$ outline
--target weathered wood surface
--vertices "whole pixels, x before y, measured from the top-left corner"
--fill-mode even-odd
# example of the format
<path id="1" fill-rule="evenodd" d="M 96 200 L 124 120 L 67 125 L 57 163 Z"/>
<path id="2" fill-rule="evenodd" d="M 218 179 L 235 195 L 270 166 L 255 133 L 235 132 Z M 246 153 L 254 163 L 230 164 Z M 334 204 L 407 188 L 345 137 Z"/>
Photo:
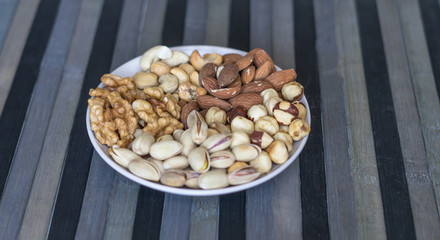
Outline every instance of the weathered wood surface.
<path id="1" fill-rule="evenodd" d="M 9 141 L 3 140 L 1 170 L 0 228 L 3 238 L 38 239 L 48 238 L 107 239 L 285 239 L 293 238 L 372 239 L 400 238 L 437 239 L 440 234 L 440 154 L 438 144 L 440 137 L 439 66 L 440 49 L 435 44 L 440 32 L 435 26 L 440 14 L 440 1 L 432 0 L 381 1 L 377 0 L 293 0 L 264 1 L 260 0 L 170 0 L 164 1 L 142 0 L 100 0 L 84 1 L 62 0 L 3 0 L 0 11 L 0 97 L 1 121 L 8 123 L 5 114 L 16 120 L 12 125 L 15 132 L 6 132 Z M 285 171 L 271 181 L 243 192 L 219 197 L 188 197 L 166 194 L 142 187 L 112 170 L 88 144 L 82 120 L 86 90 L 99 82 L 97 69 L 110 71 L 157 44 L 170 45 L 204 44 L 226 46 L 246 50 L 258 47 L 265 49 L 282 69 L 293 67 L 298 71 L 298 81 L 306 87 L 306 95 L 312 109 L 312 133 L 303 154 Z M 54 24 L 48 24 L 43 35 L 32 34 L 32 29 L 43 26 L 39 12 L 54 13 Z M 14 79 L 22 79 L 24 66 L 30 66 L 36 78 L 27 80 L 22 97 Z M 26 60 L 30 53 L 29 39 L 42 44 L 36 55 Z M 17 99 L 21 108 L 17 117 L 11 111 L 12 99 Z M 59 7 L 39 9 L 40 5 L 59 2 Z M 380 118 L 387 123 L 386 135 L 379 133 L 385 128 L 377 123 Z M 68 147 L 81 146 L 86 150 L 80 153 Z M 403 204 L 400 208 L 389 203 L 394 199 Z M 390 162 L 397 163 L 384 172 L 384 167 Z M 378 106 L 372 99 L 380 100 L 384 107 Z M 381 63 L 381 68 L 370 68 L 377 63 Z M 385 120 L 379 113 L 388 114 Z M 375 90 L 385 91 L 379 95 Z"/>

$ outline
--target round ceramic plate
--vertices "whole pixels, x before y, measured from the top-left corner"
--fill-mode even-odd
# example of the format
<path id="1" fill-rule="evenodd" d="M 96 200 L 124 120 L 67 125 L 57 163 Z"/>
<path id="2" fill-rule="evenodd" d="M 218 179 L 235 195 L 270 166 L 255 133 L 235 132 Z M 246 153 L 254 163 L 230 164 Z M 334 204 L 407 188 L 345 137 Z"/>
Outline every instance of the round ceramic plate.
<path id="1" fill-rule="evenodd" d="M 90 127 L 89 111 L 87 108 L 86 120 L 88 135 L 95 149 L 106 163 L 115 170 L 127 178 L 141 185 L 157 190 L 168 193 L 190 196 L 208 196 L 228 194 L 248 189 L 263 183 L 273 178 L 279 174 L 292 164 L 299 155 L 307 142 L 308 136 L 300 141 L 293 143 L 293 149 L 288 160 L 284 164 L 280 165 L 273 164 L 271 171 L 263 175 L 259 178 L 251 182 L 242 185 L 232 186 L 226 188 L 209 190 L 182 188 L 176 188 L 163 185 L 159 183 L 149 181 L 136 176 L 123 167 L 117 164 L 108 153 L 108 148 L 106 145 L 102 145 L 95 137 L 94 133 Z M 196 45 L 186 46 L 172 47 L 171 50 L 179 50 L 184 52 L 189 55 L 195 50 L 198 50 L 201 55 L 214 52 L 222 55 L 230 53 L 236 53 L 244 56 L 246 52 L 234 49 L 216 46 Z M 136 72 L 141 71 L 139 64 L 140 60 L 140 56 L 127 62 L 111 73 L 123 77 L 133 76 Z M 306 106 L 307 112 L 306 121 L 310 124 L 310 111 L 308 103 L 305 96 L 300 101 Z M 101 83 L 98 87 L 102 87 L 105 85 Z M 278 66 L 276 70 L 280 70 Z"/>

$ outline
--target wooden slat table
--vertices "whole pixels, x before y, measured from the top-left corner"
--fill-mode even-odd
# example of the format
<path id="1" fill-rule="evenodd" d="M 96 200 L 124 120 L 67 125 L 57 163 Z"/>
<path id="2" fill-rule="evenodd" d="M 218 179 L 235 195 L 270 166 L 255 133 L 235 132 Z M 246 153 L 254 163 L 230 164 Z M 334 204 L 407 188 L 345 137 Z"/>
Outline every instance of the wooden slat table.
<path id="1" fill-rule="evenodd" d="M 289 239 L 440 239 L 440 101 L 440 1 L 435 0 L 175 0 L 5 0 L 0 2 L 0 205 L 0 239 Z M 159 43 L 170 46 L 197 44 L 226 46 L 247 51 L 257 47 L 265 49 L 281 68 L 294 67 L 298 73 L 298 81 L 305 87 L 312 114 L 312 131 L 306 147 L 298 159 L 280 175 L 266 183 L 243 192 L 217 197 L 189 197 L 167 194 L 139 186 L 112 170 L 94 150 L 88 138 L 84 121 L 89 89 L 97 86 L 101 76 Z"/>

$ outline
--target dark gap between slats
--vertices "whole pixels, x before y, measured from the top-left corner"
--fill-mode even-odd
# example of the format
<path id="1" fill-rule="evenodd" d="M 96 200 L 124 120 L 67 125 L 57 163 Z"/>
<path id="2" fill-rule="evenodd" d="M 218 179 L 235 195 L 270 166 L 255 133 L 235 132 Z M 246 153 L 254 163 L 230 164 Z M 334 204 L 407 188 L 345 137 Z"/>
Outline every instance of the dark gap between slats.
<path id="1" fill-rule="evenodd" d="M 437 0 L 419 0 L 420 9 L 424 27 L 425 35 L 429 51 L 430 58 L 433 72 L 435 79 L 438 94 L 440 97 L 440 8 L 439 4 L 440 4 Z"/>
<path id="2" fill-rule="evenodd" d="M 362 53 L 371 118 L 380 185 L 382 198 L 387 236 L 391 239 L 415 239 L 415 232 L 403 160 L 392 97 L 383 42 L 377 10 L 376 2 L 373 0 L 361 0 L 356 3 L 358 18 Z"/>
<path id="3" fill-rule="evenodd" d="M 70 136 L 68 149 L 66 155 L 61 182 L 58 190 L 57 197 L 48 237 L 50 239 L 74 239 L 79 219 L 90 166 L 93 151 L 93 147 L 88 137 L 85 124 L 88 94 L 90 88 L 95 88 L 100 82 L 100 78 L 103 74 L 109 72 L 118 30 L 122 6 L 122 0 L 108 0 L 105 1 L 99 21 L 97 31 L 94 39 L 93 46 L 86 71 L 76 112 Z"/>
<path id="4" fill-rule="evenodd" d="M 16 150 L 16 146 L 18 142 L 33 90 L 39 74 L 42 61 L 50 36 L 54 23 L 60 0 L 42 0 L 39 6 L 30 31 L 7 98 L 0 120 L 0 156 L 0 197 L 1 197 L 7 178 L 11 163 Z M 37 161 L 39 156 L 35 156 L 35 159 L 30 160 Z"/>
<path id="5" fill-rule="evenodd" d="M 241 192 L 230 194 L 231 195 L 220 196 L 219 205 L 219 220 L 218 239 L 221 240 L 246 239 L 246 191 L 241 191 Z M 249 40 L 250 32 L 250 23 L 249 25 L 250 17 L 250 5 L 248 0 L 231 0 L 230 13 L 229 36 L 228 42 L 230 47 L 245 51 L 249 51 L 250 44 Z"/>
<path id="6" fill-rule="evenodd" d="M 136 209 L 136 214 L 133 229 L 133 234 L 132 239 L 160 239 L 160 234 L 161 226 L 164 202 L 164 193 L 141 186 L 139 191 Z M 168 46 L 174 46 L 181 45 L 183 41 L 184 24 L 185 18 L 186 1 L 174 0 L 168 0 L 165 16 L 165 22 L 162 34 L 162 44 Z"/>
<path id="7" fill-rule="evenodd" d="M 299 158 L 300 164 L 301 194 L 303 237 L 305 239 L 329 239 L 329 233 L 328 212 L 326 190 L 325 165 L 323 150 L 323 140 L 321 118 L 321 105 L 317 55 L 315 47 L 316 43 L 315 24 L 314 20 L 313 1 L 305 0 L 295 0 L 294 3 L 295 54 L 296 70 L 298 74 L 298 81 L 304 86 L 311 113 L 311 132 L 306 145 Z"/>

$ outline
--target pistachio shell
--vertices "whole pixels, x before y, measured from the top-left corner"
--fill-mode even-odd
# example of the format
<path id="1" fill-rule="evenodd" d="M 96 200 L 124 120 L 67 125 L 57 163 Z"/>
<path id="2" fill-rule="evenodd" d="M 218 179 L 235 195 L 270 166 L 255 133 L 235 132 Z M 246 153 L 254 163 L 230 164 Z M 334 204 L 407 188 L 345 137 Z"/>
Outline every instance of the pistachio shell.
<path id="1" fill-rule="evenodd" d="M 141 157 L 128 149 L 124 148 L 109 148 L 109 153 L 113 158 L 115 162 L 124 167 L 127 168 L 130 162 L 135 159 L 139 158 Z"/>
<path id="2" fill-rule="evenodd" d="M 186 156 L 188 156 L 189 152 L 195 148 L 196 146 L 196 145 L 192 140 L 191 133 L 191 129 L 186 129 L 182 134 L 179 141 L 183 146 L 182 154 Z"/>
<path id="3" fill-rule="evenodd" d="M 183 145 L 180 143 L 176 141 L 172 140 L 173 141 L 163 141 L 152 144 L 150 150 L 150 156 L 158 160 L 164 160 L 170 158 L 179 154 L 183 149 Z"/>
<path id="4" fill-rule="evenodd" d="M 144 156 L 148 154 L 150 150 L 151 145 L 155 142 L 154 136 L 151 133 L 147 132 L 143 132 L 142 134 L 135 138 L 135 139 L 132 143 L 132 151 L 139 155 Z"/>
<path id="5" fill-rule="evenodd" d="M 253 160 L 258 157 L 258 156 L 261 152 L 261 148 L 258 146 L 254 144 L 244 144 L 233 148 L 232 151 L 237 161 L 249 162 L 249 161 Z"/>
<path id="6" fill-rule="evenodd" d="M 198 180 L 200 188 L 205 189 L 215 189 L 227 187 L 229 185 L 227 175 L 225 171 L 220 169 L 216 169 L 202 174 L 201 175 Z"/>
<path id="7" fill-rule="evenodd" d="M 188 117 L 187 122 L 188 125 L 191 129 L 191 136 L 194 143 L 199 144 L 200 144 L 207 138 L 208 134 L 208 126 L 204 119 L 203 118 L 200 113 L 196 112 L 194 123 L 192 119 L 193 118 L 191 114 L 195 112 L 193 110 Z M 190 121 L 188 121 L 189 118 Z"/>
<path id="8" fill-rule="evenodd" d="M 175 156 L 173 157 L 168 159 L 163 162 L 163 167 L 166 169 L 184 169 L 188 167 L 189 165 L 188 161 L 186 156 Z"/>
<path id="9" fill-rule="evenodd" d="M 210 153 L 223 150 L 229 147 L 232 141 L 232 135 L 230 134 L 216 134 L 218 135 L 213 135 L 206 139 L 201 146 L 205 147 L 209 152 Z"/>
<path id="10" fill-rule="evenodd" d="M 229 151 L 219 151 L 215 152 L 210 155 L 211 167 L 218 168 L 227 168 L 231 166 L 234 162 L 235 161 L 235 157 L 233 153 Z"/>
<path id="11" fill-rule="evenodd" d="M 247 166 L 240 168 L 228 174 L 228 181 L 230 185 L 238 185 L 247 183 L 252 181 L 258 178 L 261 174 L 261 173 L 256 170 L 255 167 L 251 166 Z"/>
<path id="12" fill-rule="evenodd" d="M 173 136 L 174 140 L 179 141 L 180 141 L 180 138 L 184 131 L 185 130 L 180 129 L 176 129 L 173 133 Z"/>
<path id="13" fill-rule="evenodd" d="M 202 147 L 199 147 L 194 149 L 189 153 L 188 158 L 189 163 L 192 169 L 197 172 L 202 173 L 210 170 L 210 157 L 206 148 Z"/>
<path id="14" fill-rule="evenodd" d="M 129 163 L 128 168 L 130 172 L 137 176 L 148 180 L 158 182 L 161 176 L 161 173 L 157 166 L 153 163 L 150 161 L 139 158 L 135 159 Z"/>
<path id="15" fill-rule="evenodd" d="M 169 135 L 163 135 L 161 136 L 155 140 L 157 141 L 155 142 L 168 141 L 174 140 L 173 136 Z"/>
<path id="16" fill-rule="evenodd" d="M 192 170 L 186 170 L 185 172 L 186 176 L 186 180 L 185 185 L 186 186 L 190 188 L 199 188 L 198 179 L 200 175 L 200 173 L 198 173 Z"/>
<path id="17" fill-rule="evenodd" d="M 170 170 L 166 172 L 161 176 L 160 181 L 162 184 L 173 187 L 182 187 L 185 185 L 186 179 L 186 175 L 183 171 L 179 170 Z"/>
<path id="18" fill-rule="evenodd" d="M 234 162 L 227 170 L 227 172 L 228 174 L 236 170 L 237 169 L 241 168 L 245 166 L 248 166 L 249 164 L 245 162 Z"/>

